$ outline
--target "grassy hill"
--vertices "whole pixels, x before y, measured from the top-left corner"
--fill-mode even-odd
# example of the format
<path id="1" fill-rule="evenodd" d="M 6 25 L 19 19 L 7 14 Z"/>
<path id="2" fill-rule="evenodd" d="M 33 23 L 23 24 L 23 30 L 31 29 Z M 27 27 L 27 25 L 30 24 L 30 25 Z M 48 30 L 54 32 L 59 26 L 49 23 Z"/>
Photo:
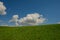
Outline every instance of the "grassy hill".
<path id="1" fill-rule="evenodd" d="M 58 24 L 54 24 L 50 25 L 46 25 L 36 26 L 32 26 L 20 27 L 0 27 L 0 40 L 60 40 L 60 25 Z"/>

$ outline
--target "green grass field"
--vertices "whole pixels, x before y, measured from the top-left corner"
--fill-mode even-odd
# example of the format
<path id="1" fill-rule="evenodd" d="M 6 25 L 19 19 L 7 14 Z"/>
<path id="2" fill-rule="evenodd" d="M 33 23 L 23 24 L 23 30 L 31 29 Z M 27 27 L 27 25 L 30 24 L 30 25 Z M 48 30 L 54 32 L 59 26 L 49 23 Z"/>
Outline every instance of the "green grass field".
<path id="1" fill-rule="evenodd" d="M 51 25 L 47 25 L 35 26 L 29 26 L 23 27 L 25 26 L 21 27 L 5 27 L 7 26 L 3 27 L 0 27 L 0 40 L 60 40 L 60 25 L 58 24 L 53 24 Z"/>

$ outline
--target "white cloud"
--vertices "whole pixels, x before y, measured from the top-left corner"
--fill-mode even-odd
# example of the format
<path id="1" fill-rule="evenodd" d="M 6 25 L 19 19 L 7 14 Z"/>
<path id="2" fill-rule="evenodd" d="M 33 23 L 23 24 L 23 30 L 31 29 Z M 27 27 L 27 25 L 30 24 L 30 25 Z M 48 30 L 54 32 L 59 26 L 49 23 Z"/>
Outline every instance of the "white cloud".
<path id="1" fill-rule="evenodd" d="M 5 15 L 6 14 L 6 10 L 5 12 L 6 8 L 3 4 L 3 2 L 0 2 L 0 15 Z"/>
<path id="2" fill-rule="evenodd" d="M 31 14 L 27 14 L 27 16 L 19 19 L 18 20 L 19 16 L 17 15 L 13 15 L 12 19 L 8 22 L 13 22 L 17 25 L 38 25 L 42 23 L 47 19 L 43 18 L 43 15 L 41 15 L 38 13 L 33 13 Z"/>
<path id="3" fill-rule="evenodd" d="M 18 24 L 18 17 L 19 19 L 18 15 L 13 15 L 12 19 L 8 22 L 14 22 L 17 26 Z"/>
<path id="4" fill-rule="evenodd" d="M 42 15 L 41 15 L 38 13 L 35 13 L 31 14 L 27 14 L 27 16 L 20 19 L 19 20 L 19 24 L 24 25 L 39 25 L 39 24 L 44 22 L 46 19 L 42 17 L 44 16 Z"/>

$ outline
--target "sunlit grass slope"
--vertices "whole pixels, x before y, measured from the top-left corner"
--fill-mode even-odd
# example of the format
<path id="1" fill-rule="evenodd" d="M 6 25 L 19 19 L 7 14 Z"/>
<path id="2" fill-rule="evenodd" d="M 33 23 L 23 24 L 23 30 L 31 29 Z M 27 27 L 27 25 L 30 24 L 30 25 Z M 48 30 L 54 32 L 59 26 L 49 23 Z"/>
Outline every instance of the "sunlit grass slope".
<path id="1" fill-rule="evenodd" d="M 60 40 L 60 25 L 58 24 L 54 24 L 50 25 L 46 25 L 36 26 L 32 26 L 20 27 L 0 27 L 0 40 Z"/>

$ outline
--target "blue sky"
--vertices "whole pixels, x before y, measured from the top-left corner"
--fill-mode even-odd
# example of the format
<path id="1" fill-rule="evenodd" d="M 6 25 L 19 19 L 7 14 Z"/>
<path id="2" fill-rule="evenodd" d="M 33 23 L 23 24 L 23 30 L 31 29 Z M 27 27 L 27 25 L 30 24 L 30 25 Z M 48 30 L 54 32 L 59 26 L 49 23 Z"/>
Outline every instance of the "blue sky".
<path id="1" fill-rule="evenodd" d="M 8 22 L 12 17 L 14 15 L 19 15 L 20 18 L 25 17 L 27 14 L 36 13 L 34 12 L 42 14 L 43 16 L 44 17 L 48 19 L 49 20 L 45 22 L 45 24 L 49 24 L 52 23 L 50 24 L 60 22 L 60 0 L 0 0 L 0 1 L 4 3 L 5 7 L 7 8 L 6 11 L 7 12 L 6 15 L 2 15 L 4 16 L 0 15 L 0 20 L 2 20 L 6 23 L 8 23 Z"/>

